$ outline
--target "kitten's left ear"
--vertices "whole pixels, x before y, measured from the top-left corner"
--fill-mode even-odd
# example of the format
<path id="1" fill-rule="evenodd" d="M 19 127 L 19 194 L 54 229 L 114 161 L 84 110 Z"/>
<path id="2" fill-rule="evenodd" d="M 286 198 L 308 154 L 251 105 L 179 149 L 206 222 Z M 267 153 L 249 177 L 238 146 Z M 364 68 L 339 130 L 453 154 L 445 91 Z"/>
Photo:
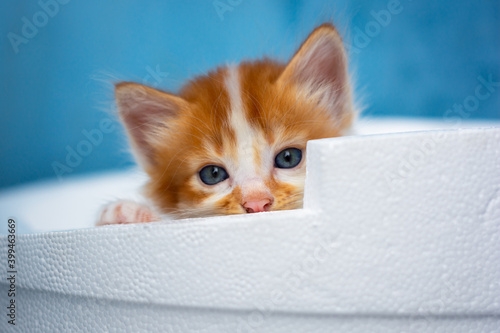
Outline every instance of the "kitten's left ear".
<path id="1" fill-rule="evenodd" d="M 188 102 L 177 96 L 152 88 L 143 85 L 130 82 L 121 82 L 116 85 L 115 90 L 115 95 L 119 113 L 127 131 L 138 162 L 143 165 L 146 169 L 155 163 L 155 147 L 157 140 L 157 133 L 164 131 L 169 127 L 169 123 L 188 107 Z"/>
<path id="2" fill-rule="evenodd" d="M 329 24 L 323 24 L 314 30 L 299 49 L 288 64 L 276 83 L 284 86 L 292 84 L 296 84 L 299 93 L 304 93 L 306 97 L 316 102 L 330 111 L 335 120 L 344 120 L 352 115 L 353 111 L 346 53 L 340 36 L 333 25 Z"/>

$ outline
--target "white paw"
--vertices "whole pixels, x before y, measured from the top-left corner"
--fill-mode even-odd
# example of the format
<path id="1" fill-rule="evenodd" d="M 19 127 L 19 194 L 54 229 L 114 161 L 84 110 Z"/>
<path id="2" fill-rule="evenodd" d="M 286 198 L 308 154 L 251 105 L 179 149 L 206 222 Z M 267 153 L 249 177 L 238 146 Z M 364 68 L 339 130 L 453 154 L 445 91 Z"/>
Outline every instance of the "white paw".
<path id="1" fill-rule="evenodd" d="M 140 223 L 159 221 L 160 219 L 148 206 L 131 201 L 117 201 L 104 207 L 96 224 L 96 226 L 115 224 Z"/>

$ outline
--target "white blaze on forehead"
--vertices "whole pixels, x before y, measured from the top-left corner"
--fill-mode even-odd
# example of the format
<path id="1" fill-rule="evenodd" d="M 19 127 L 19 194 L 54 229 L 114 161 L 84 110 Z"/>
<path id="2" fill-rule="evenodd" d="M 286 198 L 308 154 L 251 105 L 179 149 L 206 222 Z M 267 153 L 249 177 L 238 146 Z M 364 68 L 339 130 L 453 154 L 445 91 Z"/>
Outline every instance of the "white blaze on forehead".
<path id="1" fill-rule="evenodd" d="M 230 113 L 229 122 L 235 134 L 236 141 L 237 157 L 235 174 L 233 176 L 236 182 L 240 184 L 246 180 L 258 177 L 255 166 L 255 160 L 253 144 L 256 135 L 255 131 L 250 125 L 245 115 L 245 111 L 243 107 L 241 92 L 241 87 L 238 68 L 229 65 L 225 81 L 226 89 L 228 93 L 230 102 Z"/>

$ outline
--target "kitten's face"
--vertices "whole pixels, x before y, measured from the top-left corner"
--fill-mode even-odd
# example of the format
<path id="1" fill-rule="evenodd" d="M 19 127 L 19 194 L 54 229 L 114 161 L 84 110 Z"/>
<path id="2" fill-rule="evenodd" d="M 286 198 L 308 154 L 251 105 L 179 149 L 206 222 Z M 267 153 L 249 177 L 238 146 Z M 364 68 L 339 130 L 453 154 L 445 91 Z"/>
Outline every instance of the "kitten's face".
<path id="1" fill-rule="evenodd" d="M 313 32 L 287 66 L 266 60 L 220 68 L 187 84 L 177 96 L 133 83 L 117 84 L 117 99 L 119 108 L 139 160 L 149 174 L 151 179 L 147 186 L 147 193 L 161 211 L 177 217 L 189 217 L 247 213 L 302 208 L 305 171 L 306 144 L 308 140 L 339 136 L 352 120 L 352 109 L 344 50 L 337 33 L 332 26 L 322 26 Z"/>

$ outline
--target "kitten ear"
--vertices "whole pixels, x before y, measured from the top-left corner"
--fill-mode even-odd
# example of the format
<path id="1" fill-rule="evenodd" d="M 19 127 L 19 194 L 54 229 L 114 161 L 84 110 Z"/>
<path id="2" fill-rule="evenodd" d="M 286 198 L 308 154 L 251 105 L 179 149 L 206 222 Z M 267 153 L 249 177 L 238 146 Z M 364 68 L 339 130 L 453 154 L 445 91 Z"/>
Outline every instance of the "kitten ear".
<path id="1" fill-rule="evenodd" d="M 183 108 L 187 106 L 188 102 L 181 98 L 171 94 L 139 84 L 130 82 L 120 82 L 115 87 L 115 96 L 120 116 L 128 133 L 133 148 L 139 163 L 146 167 L 154 164 L 154 143 L 155 135 L 161 130 L 166 129 L 169 121 L 177 116 Z"/>
<path id="2" fill-rule="evenodd" d="M 352 109 L 351 94 L 348 71 L 347 56 L 340 36 L 333 25 L 329 24 L 323 24 L 314 30 L 299 49 L 288 64 L 276 83 L 283 85 L 296 84 L 299 93 L 304 93 L 308 99 L 315 101 L 330 111 L 335 120 L 342 120 L 352 113 Z"/>

